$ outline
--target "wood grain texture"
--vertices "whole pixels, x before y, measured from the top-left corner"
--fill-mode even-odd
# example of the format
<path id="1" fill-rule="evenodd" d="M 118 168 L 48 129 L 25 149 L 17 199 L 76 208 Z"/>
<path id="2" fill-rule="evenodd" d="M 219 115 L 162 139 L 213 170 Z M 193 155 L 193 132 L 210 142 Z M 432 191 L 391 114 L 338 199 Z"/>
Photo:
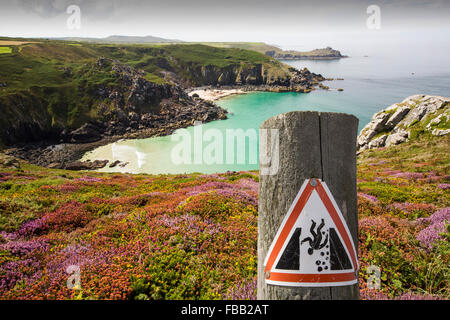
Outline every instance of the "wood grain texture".
<path id="1" fill-rule="evenodd" d="M 274 175 L 260 175 L 259 196 L 258 241 L 258 299 L 297 300 L 359 299 L 359 288 L 357 284 L 351 286 L 333 287 L 294 287 L 266 285 L 264 279 L 264 259 L 276 233 L 283 219 L 305 179 L 312 178 L 319 178 L 326 182 L 336 201 L 349 227 L 354 243 L 358 244 L 356 177 L 356 142 L 358 123 L 358 119 L 351 115 L 336 113 L 298 112 L 289 112 L 268 119 L 261 125 L 261 129 L 279 129 L 279 171 Z"/>

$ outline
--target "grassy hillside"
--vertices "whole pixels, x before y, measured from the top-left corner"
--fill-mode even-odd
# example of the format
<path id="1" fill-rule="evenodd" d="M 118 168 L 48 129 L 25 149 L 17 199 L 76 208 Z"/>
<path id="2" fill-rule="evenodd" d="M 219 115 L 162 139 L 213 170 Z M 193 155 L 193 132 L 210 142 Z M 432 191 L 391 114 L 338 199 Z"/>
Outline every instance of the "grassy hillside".
<path id="1" fill-rule="evenodd" d="M 257 204 L 258 176 L 256 172 L 229 173 L 209 175 L 136 175 L 75 172 L 46 169 L 22 163 L 20 168 L 0 168 L 0 296 L 7 299 L 211 299 L 256 299 Z M 365 299 L 449 299 L 449 242 L 448 223 L 450 217 L 448 137 L 433 137 L 425 139 L 418 139 L 390 148 L 364 151 L 358 158 L 359 257 L 361 266 L 360 277 L 361 297 Z M 68 265 L 79 265 L 81 270 L 81 289 L 69 290 L 66 286 Z M 370 264 L 381 268 L 381 288 L 376 290 L 367 288 Z M 0 163 L 14 165 L 14 161 L 4 160 Z"/>
<path id="2" fill-rule="evenodd" d="M 287 66 L 265 55 L 250 50 L 215 48 L 198 44 L 192 45 L 177 44 L 173 45 L 156 44 L 152 45 L 131 45 L 83 43 L 74 42 L 1 38 L 0 43 L 1 52 L 0 57 L 0 112 L 4 115 L 0 119 L 0 145 L 3 136 L 4 143 L 14 143 L 6 140 L 14 130 L 15 140 L 26 141 L 33 137 L 38 140 L 56 136 L 64 128 L 75 129 L 92 120 L 104 121 L 104 117 L 98 112 L 102 104 L 113 104 L 101 92 L 118 92 L 124 94 L 129 88 L 118 83 L 118 73 L 109 66 L 99 68 L 96 64 L 100 57 L 114 60 L 136 69 L 145 80 L 160 85 L 166 84 L 188 86 L 197 86 L 217 83 L 222 73 L 238 72 L 244 74 L 253 74 L 262 68 L 266 77 L 272 79 L 288 79 L 290 75 Z M 148 110 L 155 110 L 156 106 L 149 105 Z"/>
<path id="3" fill-rule="evenodd" d="M 187 65 L 192 68 L 206 66 L 212 66 L 221 68 L 230 66 L 243 65 L 267 64 L 267 68 L 287 68 L 286 66 L 271 58 L 250 50 L 215 48 L 198 44 L 155 45 L 125 45 L 78 43 L 69 43 L 61 41 L 45 41 L 37 43 L 30 43 L 7 47 L 12 49 L 12 53 L 0 55 L 0 81 L 7 83 L 7 87 L 0 92 L 1 96 L 19 89 L 27 89 L 33 86 L 58 86 L 63 82 L 69 84 L 77 84 L 64 78 L 64 67 L 82 68 L 86 63 L 92 63 L 100 57 L 105 57 L 118 60 L 130 66 L 139 68 L 149 73 L 148 77 L 156 81 L 163 81 L 164 71 L 173 71 L 181 76 L 181 80 L 193 81 L 186 69 Z M 192 83 L 198 85 L 202 83 Z"/>
<path id="4" fill-rule="evenodd" d="M 306 51 L 284 50 L 278 47 L 264 43 L 260 42 L 204 42 L 200 44 L 202 44 L 222 48 L 237 48 L 254 51 L 274 57 L 278 59 L 295 59 L 310 58 L 317 59 L 336 58 L 343 57 L 339 52 L 331 48 L 315 49 L 310 51 Z"/>

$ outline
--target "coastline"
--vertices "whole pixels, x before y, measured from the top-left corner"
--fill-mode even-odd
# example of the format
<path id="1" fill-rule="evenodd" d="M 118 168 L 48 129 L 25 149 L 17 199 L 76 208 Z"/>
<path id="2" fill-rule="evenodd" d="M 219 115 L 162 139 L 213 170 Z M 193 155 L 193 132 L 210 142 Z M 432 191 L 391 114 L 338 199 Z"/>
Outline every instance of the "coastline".
<path id="1" fill-rule="evenodd" d="M 105 160 L 99 159 L 92 161 L 83 161 L 81 160 L 86 153 L 99 147 L 125 139 L 142 139 L 169 135 L 179 128 L 186 128 L 193 125 L 195 120 L 199 120 L 205 122 L 226 119 L 226 109 L 225 115 L 221 113 L 215 114 L 201 113 L 195 117 L 189 118 L 182 118 L 177 121 L 165 123 L 165 125 L 151 128 L 144 128 L 130 131 L 123 134 L 113 135 L 102 135 L 100 139 L 95 141 L 79 142 L 45 141 L 18 144 L 14 146 L 5 148 L 2 152 L 8 156 L 12 156 L 29 162 L 36 165 L 57 169 L 80 170 L 95 170 L 114 165 Z M 317 88 L 313 87 L 306 89 L 302 88 L 284 87 L 276 85 L 233 85 L 216 87 L 212 86 L 196 87 L 185 89 L 185 91 L 197 104 L 208 103 L 215 108 L 222 109 L 214 104 L 217 100 L 234 95 L 238 95 L 253 92 L 296 92 L 307 93 Z M 125 166 L 127 163 L 115 163 L 114 166 Z"/>
<path id="2" fill-rule="evenodd" d="M 319 82 L 313 86 L 307 88 L 298 86 L 264 85 L 234 85 L 212 86 L 206 86 L 190 88 L 185 90 L 189 96 L 195 99 L 199 99 L 213 103 L 228 96 L 244 94 L 254 92 L 273 92 L 278 93 L 283 92 L 287 92 L 308 93 L 317 89 L 330 90 Z M 323 79 L 326 80 L 335 80 L 333 79 Z"/>
<path id="3" fill-rule="evenodd" d="M 9 156 L 13 156 L 39 166 L 57 169 L 80 170 L 96 170 L 108 166 L 125 166 L 127 163 L 110 163 L 106 160 L 98 159 L 91 161 L 82 161 L 83 156 L 88 152 L 105 145 L 124 139 L 141 139 L 169 135 L 179 128 L 186 128 L 192 126 L 195 120 L 205 122 L 226 119 L 227 111 L 216 105 L 216 101 L 230 96 L 252 92 L 288 92 L 309 93 L 317 88 L 325 89 L 320 82 L 326 79 L 319 75 L 320 79 L 314 82 L 297 85 L 284 86 L 279 84 L 210 86 L 183 88 L 185 94 L 192 102 L 190 109 L 193 115 L 187 116 L 186 111 L 179 108 L 172 109 L 166 104 L 164 115 L 152 116 L 158 118 L 156 124 L 150 127 L 126 125 L 126 131 L 122 133 L 108 134 L 101 134 L 97 140 L 83 141 L 68 141 L 58 140 L 24 143 L 5 148 L 2 152 Z M 89 128 L 81 132 L 89 137 Z M 101 124 L 96 124 L 93 129 L 101 126 Z"/>

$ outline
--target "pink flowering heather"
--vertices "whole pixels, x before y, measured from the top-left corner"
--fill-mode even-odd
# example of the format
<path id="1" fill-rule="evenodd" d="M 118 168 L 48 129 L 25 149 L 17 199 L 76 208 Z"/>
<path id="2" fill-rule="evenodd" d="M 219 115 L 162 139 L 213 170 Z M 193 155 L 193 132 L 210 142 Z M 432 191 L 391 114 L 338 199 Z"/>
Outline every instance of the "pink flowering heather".
<path id="1" fill-rule="evenodd" d="M 441 183 L 443 184 L 439 184 L 438 183 L 437 188 L 444 190 L 446 190 L 450 189 L 450 184 L 446 183 Z"/>
<path id="2" fill-rule="evenodd" d="M 245 189 L 247 189 L 253 192 L 258 193 L 258 191 L 259 183 L 250 178 L 245 178 L 238 180 L 237 185 Z"/>
<path id="3" fill-rule="evenodd" d="M 234 287 L 231 287 L 228 291 L 224 296 L 225 301 L 226 300 L 256 300 L 256 296 L 257 282 L 256 278 L 251 280 L 242 282 Z"/>
<path id="4" fill-rule="evenodd" d="M 12 174 L 11 176 L 11 173 L 3 172 L 4 173 L 0 172 L 0 181 L 6 181 L 11 178 Z"/>
<path id="5" fill-rule="evenodd" d="M 370 201 L 374 203 L 380 202 L 379 201 L 377 198 L 377 197 L 363 193 L 359 192 L 358 195 L 358 196 Z"/>
<path id="6" fill-rule="evenodd" d="M 398 172 L 400 173 L 390 174 L 394 177 L 403 178 L 410 180 L 414 180 L 419 179 L 424 177 L 424 175 L 423 173 L 413 172 Z"/>
<path id="7" fill-rule="evenodd" d="M 389 300 L 389 297 L 385 294 L 379 291 L 365 288 L 360 291 L 360 299 L 363 300 Z"/>
<path id="8" fill-rule="evenodd" d="M 429 183 L 441 181 L 446 181 L 450 180 L 450 175 L 446 175 L 442 176 L 436 175 L 435 173 L 431 173 L 430 175 L 423 179 L 424 181 Z"/>
<path id="9" fill-rule="evenodd" d="M 46 241 L 37 239 L 38 240 L 26 241 L 11 241 L 4 244 L 0 244 L 0 250 L 7 250 L 14 255 L 24 256 L 32 252 L 41 251 L 46 251 L 49 247 Z"/>
<path id="10" fill-rule="evenodd" d="M 445 223 L 448 223 L 450 220 L 450 207 L 449 207 L 436 211 L 434 214 L 427 218 L 418 219 L 419 224 L 430 224 L 417 235 L 416 239 L 420 241 L 421 245 L 429 249 L 433 248 L 435 242 L 439 240 L 443 240 L 443 236 L 439 235 L 445 231 Z"/>
<path id="11" fill-rule="evenodd" d="M 397 170 L 393 170 L 387 169 L 389 170 L 384 170 L 383 173 L 387 175 L 392 175 L 401 173 L 403 171 Z"/>
<path id="12" fill-rule="evenodd" d="M 435 296 L 427 294 L 421 294 L 417 293 L 407 292 L 397 297 L 395 300 L 443 300 L 443 298 L 438 296 Z"/>
<path id="13" fill-rule="evenodd" d="M 30 220 L 22 224 L 17 232 L 17 235 L 22 236 L 29 236 L 38 234 L 44 230 L 46 230 L 46 225 L 42 218 L 37 218 L 39 219 Z"/>
<path id="14" fill-rule="evenodd" d="M 387 208 L 389 210 L 397 209 L 403 211 L 407 213 L 409 213 L 417 211 L 422 211 L 431 213 L 435 211 L 436 210 L 436 206 L 432 204 L 420 203 L 411 203 L 407 202 L 401 203 L 395 202 L 395 203 L 388 205 Z"/>
<path id="15" fill-rule="evenodd" d="M 99 182 L 103 181 L 103 180 L 99 178 L 89 177 L 82 177 L 80 178 L 74 179 L 74 181 L 85 182 L 91 183 L 95 182 Z"/>

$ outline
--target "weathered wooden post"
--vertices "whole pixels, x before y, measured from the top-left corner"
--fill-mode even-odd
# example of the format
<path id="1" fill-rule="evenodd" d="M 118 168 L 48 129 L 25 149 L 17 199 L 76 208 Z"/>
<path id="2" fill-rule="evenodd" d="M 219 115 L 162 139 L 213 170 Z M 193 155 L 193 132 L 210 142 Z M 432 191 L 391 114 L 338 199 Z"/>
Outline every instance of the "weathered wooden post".
<path id="1" fill-rule="evenodd" d="M 356 173 L 356 141 L 358 125 L 358 119 L 351 115 L 339 113 L 322 113 L 321 112 L 290 112 L 270 118 L 261 125 L 260 151 L 261 155 L 260 168 L 258 234 L 258 299 L 297 300 L 341 299 L 359 299 L 359 288 L 357 278 L 357 251 L 358 239 Z M 272 145 L 274 134 L 278 134 L 279 144 L 278 151 Z M 267 150 L 268 160 L 264 157 Z M 273 170 L 267 170 L 271 165 Z"/>

